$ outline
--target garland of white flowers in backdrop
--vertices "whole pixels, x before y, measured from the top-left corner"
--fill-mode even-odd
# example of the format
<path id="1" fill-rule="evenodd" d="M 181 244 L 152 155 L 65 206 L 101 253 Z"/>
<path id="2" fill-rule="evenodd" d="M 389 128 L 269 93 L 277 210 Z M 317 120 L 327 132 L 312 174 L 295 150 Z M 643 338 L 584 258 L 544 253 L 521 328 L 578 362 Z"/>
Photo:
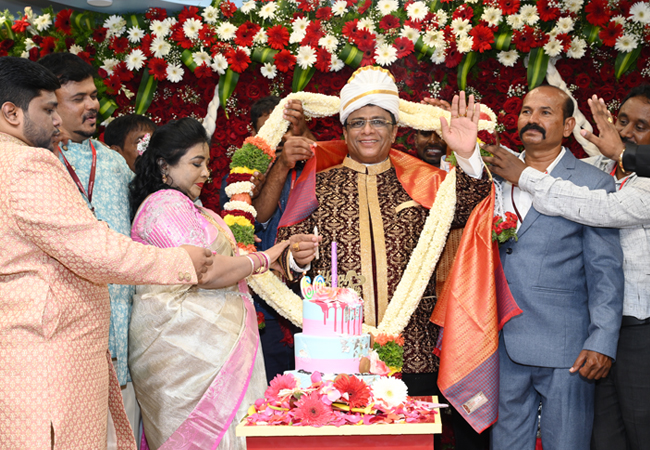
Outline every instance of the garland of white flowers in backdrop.
<path id="1" fill-rule="evenodd" d="M 243 252 L 254 251 L 253 241 L 254 221 L 256 213 L 251 201 L 253 185 L 250 181 L 250 176 L 255 170 L 265 174 L 275 157 L 275 149 L 288 129 L 290 123 L 283 118 L 283 111 L 287 102 L 292 99 L 301 101 L 305 115 L 309 117 L 325 117 L 339 113 L 340 102 L 338 97 L 304 92 L 297 92 L 289 95 L 278 104 L 256 136 L 246 139 L 241 149 L 237 150 L 233 156 L 226 191 L 231 200 L 224 206 L 224 219 L 231 228 Z M 456 173 L 452 170 L 441 184 L 417 245 L 380 324 L 376 328 L 364 324 L 364 332 L 398 335 L 404 329 L 418 305 L 444 248 L 448 232 L 455 213 L 456 199 Z M 271 272 L 247 278 L 250 287 L 263 299 L 283 316 L 298 326 L 302 326 L 302 300 Z M 400 100 L 399 125 L 422 130 L 440 131 L 440 118 L 450 119 L 450 113 L 436 107 Z M 496 123 L 496 115 L 487 107 L 481 104 L 481 113 L 490 120 L 479 119 L 479 130 L 493 131 Z"/>

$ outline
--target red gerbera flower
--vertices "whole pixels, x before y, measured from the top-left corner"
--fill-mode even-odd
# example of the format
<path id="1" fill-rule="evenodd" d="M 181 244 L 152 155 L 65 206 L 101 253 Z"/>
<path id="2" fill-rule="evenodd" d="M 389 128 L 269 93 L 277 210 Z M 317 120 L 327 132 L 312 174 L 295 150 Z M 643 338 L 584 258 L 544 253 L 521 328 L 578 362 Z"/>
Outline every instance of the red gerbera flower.
<path id="1" fill-rule="evenodd" d="M 278 401 L 279 399 L 278 395 L 280 391 L 287 389 L 291 390 L 295 388 L 297 383 L 296 379 L 293 375 L 288 374 L 284 375 L 276 375 L 270 382 L 269 386 L 265 392 L 264 396 L 267 400 L 272 401 Z"/>
<path id="2" fill-rule="evenodd" d="M 208 24 L 204 24 L 199 32 L 199 38 L 203 43 L 204 46 L 208 46 L 212 45 L 215 40 L 215 35 L 213 29 Z"/>
<path id="3" fill-rule="evenodd" d="M 353 20 L 345 23 L 343 27 L 342 28 L 342 34 L 347 37 L 349 38 L 353 38 L 357 32 L 358 30 L 357 26 L 358 22 L 358 18 Z"/>
<path id="4" fill-rule="evenodd" d="M 318 427 L 326 425 L 334 416 L 331 406 L 324 404 L 321 400 L 318 392 L 313 392 L 307 395 L 303 395 L 297 403 L 296 401 L 296 408 L 294 411 L 294 418 L 300 420 L 301 424 L 311 426 Z"/>
<path id="5" fill-rule="evenodd" d="M 195 19 L 200 20 L 200 18 L 198 14 L 199 10 L 199 8 L 195 6 L 186 6 L 179 15 L 179 19 L 178 19 L 181 24 L 188 19 L 193 18 Z"/>
<path id="6" fill-rule="evenodd" d="M 525 53 L 529 52 L 535 43 L 534 41 L 535 39 L 533 31 L 529 26 L 524 26 L 524 30 L 513 30 L 513 42 L 518 50 Z"/>
<path id="7" fill-rule="evenodd" d="M 482 25 L 478 25 L 472 29 L 469 34 L 474 37 L 473 42 L 473 50 L 482 53 L 491 49 L 491 44 L 494 43 L 494 35 L 492 31 L 487 27 Z"/>
<path id="8" fill-rule="evenodd" d="M 364 28 L 357 31 L 357 32 L 354 38 L 354 42 L 360 50 L 365 52 L 368 51 L 374 51 L 375 45 L 375 37 L 371 32 Z"/>
<path id="9" fill-rule="evenodd" d="M 226 52 L 225 56 L 231 69 L 236 72 L 240 73 L 244 72 L 251 62 L 250 58 L 247 53 L 242 50 L 243 49 L 232 49 Z"/>
<path id="10" fill-rule="evenodd" d="M 395 40 L 394 45 L 397 50 L 397 57 L 402 58 L 406 57 L 414 51 L 414 45 L 412 41 L 408 38 L 404 37 L 400 37 Z"/>
<path id="11" fill-rule="evenodd" d="M 348 403 L 351 408 L 362 408 L 368 405 L 370 394 L 370 388 L 366 383 L 355 376 L 351 376 L 344 374 L 337 376 L 334 382 L 334 386 L 342 395 L 344 399 L 347 396 Z"/>
<path id="12" fill-rule="evenodd" d="M 146 18 L 151 21 L 156 20 L 162 21 L 163 20 L 167 17 L 167 12 L 165 9 L 161 8 L 155 8 L 153 7 L 148 9 L 145 15 Z"/>
<path id="13" fill-rule="evenodd" d="M 458 53 L 456 42 L 455 44 L 455 40 L 449 47 L 447 51 L 447 55 L 445 59 L 445 66 L 448 68 L 453 68 L 459 65 L 462 59 L 463 55 L 459 52 Z"/>
<path id="14" fill-rule="evenodd" d="M 536 5 L 540 17 L 542 21 L 553 21 L 557 20 L 560 16 L 561 12 L 559 8 L 551 6 L 548 0 L 539 0 Z"/>
<path id="15" fill-rule="evenodd" d="M 152 55 L 151 48 L 151 44 L 153 40 L 153 39 L 151 34 L 147 34 L 141 39 L 139 49 L 144 53 L 147 58 L 150 58 Z"/>
<path id="16" fill-rule="evenodd" d="M 282 72 L 287 72 L 293 69 L 295 65 L 296 61 L 296 57 L 287 50 L 284 49 L 274 55 L 274 59 L 276 67 Z"/>
<path id="17" fill-rule="evenodd" d="M 117 54 L 124 53 L 128 49 L 129 43 L 127 38 L 114 36 L 110 38 L 109 45 L 109 49 L 113 50 Z"/>
<path id="18" fill-rule="evenodd" d="M 104 41 L 106 39 L 107 29 L 103 27 L 102 27 L 95 29 L 93 32 L 93 40 L 95 40 L 95 42 L 100 43 Z"/>
<path id="19" fill-rule="evenodd" d="M 89 53 L 85 51 L 80 51 L 82 52 L 78 52 L 77 55 L 79 57 L 87 63 L 91 65 L 92 65 L 93 59 Z"/>
<path id="20" fill-rule="evenodd" d="M 421 21 L 406 20 L 404 23 L 405 28 L 406 27 L 409 27 L 419 31 L 421 31 L 424 23 Z"/>
<path id="21" fill-rule="evenodd" d="M 36 35 L 32 37 L 33 42 L 37 45 L 40 46 L 43 40 L 43 37 L 39 35 Z"/>
<path id="22" fill-rule="evenodd" d="M 499 0 L 499 6 L 504 14 L 507 15 L 518 13 L 520 5 L 520 1 L 518 0 Z"/>
<path id="23" fill-rule="evenodd" d="M 389 30 L 398 28 L 400 25 L 400 20 L 396 17 L 392 15 L 386 15 L 380 20 L 379 25 L 380 28 L 387 31 Z"/>
<path id="24" fill-rule="evenodd" d="M 321 7 L 323 8 L 319 8 L 316 12 L 316 17 L 317 19 L 326 20 L 330 20 L 333 16 L 331 9 L 331 7 Z"/>
<path id="25" fill-rule="evenodd" d="M 132 80 L 134 76 L 133 72 L 131 72 L 126 66 L 126 62 L 121 61 L 113 67 L 113 71 L 114 75 L 117 75 L 122 82 L 127 82 Z"/>
<path id="26" fill-rule="evenodd" d="M 49 36 L 44 38 L 41 44 L 40 57 L 42 57 L 48 54 L 53 52 L 56 46 L 56 42 L 54 37 Z"/>
<path id="27" fill-rule="evenodd" d="M 452 15 L 452 19 L 458 19 L 456 18 L 466 19 L 470 21 L 471 22 L 473 18 L 474 13 L 473 9 L 465 4 L 462 4 L 456 9 Z"/>
<path id="28" fill-rule="evenodd" d="M 331 54 L 325 49 L 317 46 L 316 50 L 317 56 L 317 60 L 315 65 L 316 69 L 322 72 L 326 73 L 330 71 L 331 61 Z"/>
<path id="29" fill-rule="evenodd" d="M 289 41 L 290 34 L 286 28 L 281 25 L 275 25 L 267 30 L 268 42 L 270 47 L 277 50 L 283 50 Z"/>
<path id="30" fill-rule="evenodd" d="M 149 70 L 149 74 L 155 78 L 156 80 L 161 81 L 165 79 L 166 77 L 167 62 L 161 58 L 150 58 L 147 63 Z"/>
<path id="31" fill-rule="evenodd" d="M 107 87 L 107 93 L 110 95 L 116 95 L 119 91 L 122 86 L 122 84 L 120 80 L 116 75 L 112 75 L 112 76 L 108 78 L 103 80 L 104 85 Z"/>
<path id="32" fill-rule="evenodd" d="M 27 16 L 26 14 L 22 20 L 19 20 L 21 19 L 15 21 L 11 28 L 14 32 L 21 33 L 23 33 L 30 25 L 29 21 L 27 20 Z"/>
<path id="33" fill-rule="evenodd" d="M 585 7 L 585 11 L 587 14 L 586 18 L 588 22 L 595 26 L 605 26 L 609 20 L 611 16 L 611 12 L 609 9 L 605 0 L 590 0 Z"/>
<path id="34" fill-rule="evenodd" d="M 229 1 L 226 1 L 220 4 L 220 8 L 225 17 L 229 18 L 233 17 L 234 14 L 237 10 L 237 6 L 233 3 Z"/>
<path id="35" fill-rule="evenodd" d="M 619 23 L 613 22 L 609 22 L 606 27 L 601 29 L 598 36 L 602 41 L 604 45 L 612 47 L 616 44 L 617 39 L 623 34 L 623 26 Z"/>
<path id="36" fill-rule="evenodd" d="M 305 31 L 305 36 L 301 42 L 301 45 L 304 46 L 308 45 L 314 48 L 318 47 L 318 43 L 320 38 L 324 36 L 324 33 L 321 29 L 321 21 L 311 21 L 308 25 Z"/>
<path id="37" fill-rule="evenodd" d="M 238 45 L 248 47 L 252 46 L 254 37 L 261 28 L 260 26 L 249 21 L 247 21 L 238 28 L 236 32 L 235 43 Z"/>
<path id="38" fill-rule="evenodd" d="M 374 49 L 369 49 L 363 52 L 362 60 L 360 64 L 363 67 L 370 65 L 374 65 L 376 63 L 375 58 L 375 54 Z"/>
<path id="39" fill-rule="evenodd" d="M 358 13 L 361 14 L 365 14 L 365 12 L 369 9 L 372 4 L 372 0 L 365 0 L 364 4 L 360 7 L 359 6 Z"/>
<path id="40" fill-rule="evenodd" d="M 72 33 L 70 19 L 72 13 L 72 9 L 66 9 L 59 12 L 56 17 L 55 23 L 55 27 L 64 34 L 69 35 L 73 34 Z"/>
<path id="41" fill-rule="evenodd" d="M 298 3 L 298 8 L 302 11 L 306 12 L 310 12 L 314 10 L 315 6 L 308 0 L 299 0 Z"/>

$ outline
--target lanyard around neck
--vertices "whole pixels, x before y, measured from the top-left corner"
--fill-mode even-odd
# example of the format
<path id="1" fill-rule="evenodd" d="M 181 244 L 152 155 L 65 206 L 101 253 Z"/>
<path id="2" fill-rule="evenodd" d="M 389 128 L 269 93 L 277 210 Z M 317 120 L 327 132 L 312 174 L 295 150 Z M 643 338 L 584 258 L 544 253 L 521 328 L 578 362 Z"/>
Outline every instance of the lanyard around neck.
<path id="1" fill-rule="evenodd" d="M 620 190 L 624 187 L 625 183 L 629 180 L 629 174 L 623 181 L 618 188 L 618 190 Z M 610 174 L 611 176 L 615 177 L 616 175 L 617 166 L 615 164 L 614 167 Z"/>
<path id="2" fill-rule="evenodd" d="M 96 150 L 91 140 L 89 140 L 90 146 L 92 150 L 92 162 L 88 185 L 88 191 L 86 191 L 75 170 L 65 157 L 63 150 L 60 153 L 62 157 L 64 164 L 73 180 L 76 184 L 81 194 L 87 201 L 90 206 L 91 211 L 94 213 L 94 207 L 92 204 L 92 195 L 93 193 L 95 180 L 97 155 Z"/>

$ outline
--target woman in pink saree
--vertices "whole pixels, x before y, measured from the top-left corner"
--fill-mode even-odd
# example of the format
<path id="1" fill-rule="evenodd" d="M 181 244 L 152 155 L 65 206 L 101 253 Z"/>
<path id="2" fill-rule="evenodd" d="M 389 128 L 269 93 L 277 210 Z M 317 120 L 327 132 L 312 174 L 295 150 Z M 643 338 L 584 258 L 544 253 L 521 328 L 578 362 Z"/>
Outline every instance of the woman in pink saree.
<path id="1" fill-rule="evenodd" d="M 289 242 L 278 244 L 264 253 L 239 256 L 233 235 L 220 217 L 195 203 L 208 176 L 209 145 L 205 130 L 196 120 L 187 118 L 163 125 L 153 134 L 146 150 L 136 163 L 136 176 L 131 185 L 131 206 L 136 213 L 131 236 L 136 241 L 160 247 L 171 247 L 189 243 L 211 249 L 215 254 L 215 261 L 201 286 L 140 286 L 134 298 L 129 341 L 129 363 L 134 386 L 141 409 L 146 439 L 150 449 L 229 449 L 246 448 L 243 440 L 235 437 L 234 429 L 252 403 L 264 394 L 266 382 L 255 311 L 244 279 L 252 272 L 263 270 L 278 257 Z"/>

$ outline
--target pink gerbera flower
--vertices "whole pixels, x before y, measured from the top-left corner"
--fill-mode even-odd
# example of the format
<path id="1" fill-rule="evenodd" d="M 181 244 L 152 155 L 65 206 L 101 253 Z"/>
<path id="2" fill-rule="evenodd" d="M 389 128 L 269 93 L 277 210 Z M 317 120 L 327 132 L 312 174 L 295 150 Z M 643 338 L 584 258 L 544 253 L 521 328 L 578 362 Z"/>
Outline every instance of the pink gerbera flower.
<path id="1" fill-rule="evenodd" d="M 296 407 L 294 411 L 294 418 L 300 420 L 302 425 L 313 426 L 318 427 L 326 425 L 334 418 L 331 406 L 324 404 L 321 400 L 318 392 L 314 392 L 302 396 L 298 402 L 296 402 Z"/>
<path id="2" fill-rule="evenodd" d="M 271 380 L 270 385 L 267 389 L 265 393 L 265 398 L 270 401 L 279 401 L 278 395 L 280 391 L 287 389 L 292 391 L 296 386 L 296 378 L 289 374 L 284 375 L 278 375 L 273 379 Z"/>

